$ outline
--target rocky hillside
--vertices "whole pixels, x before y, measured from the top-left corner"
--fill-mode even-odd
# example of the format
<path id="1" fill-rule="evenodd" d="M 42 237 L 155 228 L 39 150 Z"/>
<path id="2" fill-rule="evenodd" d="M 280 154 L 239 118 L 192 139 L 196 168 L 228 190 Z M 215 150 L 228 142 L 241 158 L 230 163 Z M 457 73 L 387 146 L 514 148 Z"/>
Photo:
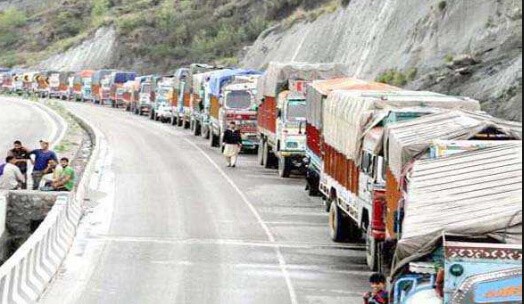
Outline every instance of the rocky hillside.
<path id="1" fill-rule="evenodd" d="M 16 65 L 66 69 L 114 67 L 136 70 L 143 73 L 173 71 L 176 67 L 193 62 L 211 62 L 257 68 L 264 68 L 269 61 L 339 62 L 348 64 L 350 74 L 369 80 L 377 80 L 412 89 L 425 89 L 450 94 L 470 96 L 483 101 L 485 109 L 496 115 L 522 121 L 522 2 L 514 0 L 221 0 L 0 0 L 0 65 Z"/>
<path id="2" fill-rule="evenodd" d="M 288 29 L 277 26 L 263 33 L 243 59 L 243 66 L 262 68 L 270 61 L 342 62 L 349 65 L 351 74 L 364 79 L 374 79 L 414 89 L 424 89 L 459 95 L 471 96 L 483 101 L 485 109 L 499 116 L 522 120 L 522 2 L 512 0 L 438 1 L 432 0 L 352 0 L 347 8 L 321 17 L 313 22 L 300 22 Z"/>
<path id="3" fill-rule="evenodd" d="M 100 67 L 107 66 L 132 69 L 145 73 L 152 72 L 169 72 L 182 65 L 194 62 L 216 62 L 226 64 L 238 64 L 238 51 L 252 44 L 265 29 L 284 20 L 293 19 L 295 12 L 306 12 L 311 15 L 334 11 L 341 7 L 340 0 L 272 0 L 268 1 L 248 0 L 0 0 L 0 44 L 0 65 L 9 66 L 17 65 L 56 68 Z"/>

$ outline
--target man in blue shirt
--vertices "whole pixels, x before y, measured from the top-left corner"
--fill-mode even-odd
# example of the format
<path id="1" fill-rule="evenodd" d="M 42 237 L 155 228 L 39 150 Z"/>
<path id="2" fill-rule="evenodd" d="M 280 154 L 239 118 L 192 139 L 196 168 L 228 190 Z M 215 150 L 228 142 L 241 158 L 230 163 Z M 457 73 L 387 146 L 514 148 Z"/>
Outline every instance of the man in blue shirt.
<path id="1" fill-rule="evenodd" d="M 41 149 L 33 150 L 30 154 L 30 157 L 34 155 L 34 161 L 32 161 L 34 166 L 32 175 L 33 181 L 33 190 L 38 190 L 42 179 L 48 166 L 49 161 L 52 160 L 58 161 L 57 155 L 53 151 L 49 150 L 49 145 L 50 147 L 49 141 L 45 140 L 40 140 Z"/>

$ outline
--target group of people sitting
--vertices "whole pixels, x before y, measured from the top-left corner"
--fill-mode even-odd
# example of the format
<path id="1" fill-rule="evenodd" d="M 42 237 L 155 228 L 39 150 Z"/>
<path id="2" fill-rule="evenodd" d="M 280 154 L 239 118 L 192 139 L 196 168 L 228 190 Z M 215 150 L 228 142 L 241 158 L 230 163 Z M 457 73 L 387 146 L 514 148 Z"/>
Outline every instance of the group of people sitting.
<path id="1" fill-rule="evenodd" d="M 50 149 L 50 142 L 46 140 L 40 140 L 40 149 L 30 150 L 24 147 L 21 141 L 14 141 L 14 147 L 8 151 L 4 164 L 0 166 L 0 190 L 24 190 L 28 188 L 28 182 L 29 162 L 33 165 L 31 176 L 32 184 L 32 190 L 69 192 L 73 190 L 75 181 L 75 171 L 70 165 L 69 159 L 64 157 L 59 160 L 56 153 Z"/>

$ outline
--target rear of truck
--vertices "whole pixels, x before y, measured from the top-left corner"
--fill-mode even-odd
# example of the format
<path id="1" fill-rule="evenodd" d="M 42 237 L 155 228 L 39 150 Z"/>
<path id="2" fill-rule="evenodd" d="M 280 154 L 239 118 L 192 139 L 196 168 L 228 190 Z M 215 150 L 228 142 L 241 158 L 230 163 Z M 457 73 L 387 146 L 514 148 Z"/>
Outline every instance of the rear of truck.
<path id="1" fill-rule="evenodd" d="M 405 188 L 405 207 L 392 271 L 393 304 L 442 303 L 446 304 L 497 303 L 522 303 L 522 141 L 500 141 L 486 146 L 477 144 L 478 150 L 471 149 L 472 145 L 463 152 L 454 153 L 435 159 L 424 159 L 415 161 L 406 177 Z"/>

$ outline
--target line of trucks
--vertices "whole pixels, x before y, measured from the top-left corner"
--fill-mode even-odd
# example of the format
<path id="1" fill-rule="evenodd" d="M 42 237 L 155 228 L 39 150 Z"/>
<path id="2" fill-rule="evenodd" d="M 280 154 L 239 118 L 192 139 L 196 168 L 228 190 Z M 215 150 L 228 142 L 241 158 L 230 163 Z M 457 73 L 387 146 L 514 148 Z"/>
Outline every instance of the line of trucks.
<path id="1" fill-rule="evenodd" d="M 295 174 L 306 175 L 308 195 L 321 197 L 328 213 L 331 238 L 336 242 L 365 242 L 367 262 L 370 270 L 390 274 L 392 304 L 522 303 L 522 124 L 496 118 L 482 112 L 479 101 L 429 92 L 410 91 L 384 84 L 364 81 L 350 77 L 347 66 L 340 64 L 271 63 L 264 72 L 200 64 L 179 69 L 171 75 L 138 76 L 134 73 L 108 70 L 71 73 L 52 72 L 36 74 L 0 70 L 0 84 L 3 91 L 17 93 L 30 92 L 45 97 L 63 98 L 121 107 L 135 114 L 190 130 L 196 136 L 203 136 L 212 147 L 222 147 L 222 135 L 229 122 L 235 121 L 241 129 L 244 151 L 258 153 L 258 163 L 268 169 L 275 168 L 283 179 Z"/>

